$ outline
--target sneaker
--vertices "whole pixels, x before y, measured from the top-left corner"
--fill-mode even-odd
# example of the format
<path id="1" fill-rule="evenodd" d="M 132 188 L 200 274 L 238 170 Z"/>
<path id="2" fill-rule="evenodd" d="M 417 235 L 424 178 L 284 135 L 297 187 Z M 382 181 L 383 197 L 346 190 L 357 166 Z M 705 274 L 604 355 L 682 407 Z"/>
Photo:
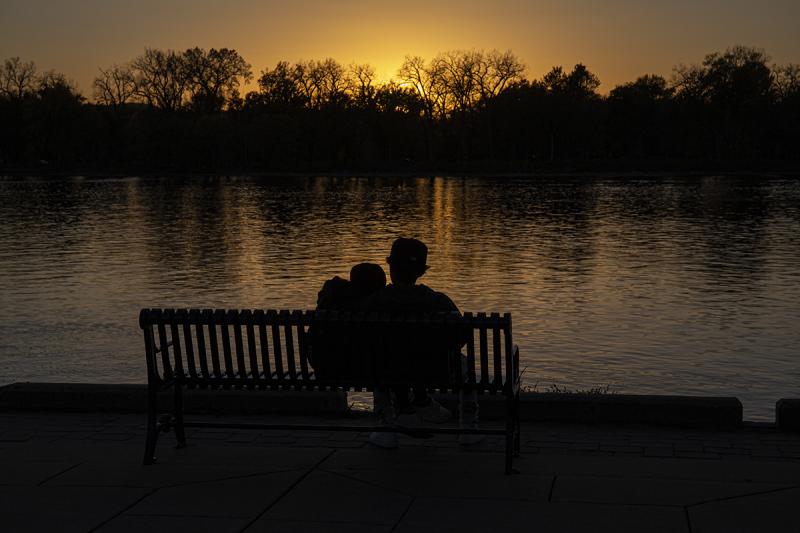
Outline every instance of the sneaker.
<path id="1" fill-rule="evenodd" d="M 403 428 L 414 427 L 419 425 L 420 421 L 416 412 L 409 408 L 408 410 L 404 409 L 399 412 L 395 420 L 395 425 L 399 426 Z"/>
<path id="2" fill-rule="evenodd" d="M 422 423 L 418 415 L 415 411 L 412 410 L 408 411 L 401 411 L 396 420 L 396 426 L 398 430 L 398 433 L 417 439 L 428 439 L 435 436 L 423 427 L 420 427 Z"/>
<path id="3" fill-rule="evenodd" d="M 415 406 L 417 416 L 422 422 L 437 423 L 442 423 L 450 420 L 453 416 L 451 412 L 436 401 L 434 399 L 430 398 L 428 403 L 423 406 Z"/>
<path id="4" fill-rule="evenodd" d="M 398 448 L 398 438 L 396 433 L 392 432 L 370 432 L 368 439 L 369 443 L 378 447 L 386 449 L 394 449 Z"/>

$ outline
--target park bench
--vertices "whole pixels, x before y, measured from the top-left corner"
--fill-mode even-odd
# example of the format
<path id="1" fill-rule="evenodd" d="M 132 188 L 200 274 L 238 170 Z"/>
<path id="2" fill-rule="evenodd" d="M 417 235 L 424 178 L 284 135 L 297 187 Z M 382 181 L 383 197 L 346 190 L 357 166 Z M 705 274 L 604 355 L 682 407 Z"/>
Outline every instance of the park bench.
<path id="1" fill-rule="evenodd" d="M 174 428 L 179 448 L 186 445 L 185 428 L 267 429 L 333 431 L 398 431 L 413 434 L 428 433 L 505 435 L 505 473 L 512 473 L 512 457 L 519 453 L 519 353 L 512 341 L 510 314 L 484 313 L 408 315 L 385 313 L 318 311 L 142 309 L 139 320 L 144 336 L 148 381 L 147 429 L 144 464 L 152 464 L 159 433 Z M 375 387 L 396 387 L 423 386 L 432 392 L 456 393 L 460 390 L 506 396 L 505 426 L 475 429 L 435 427 L 390 429 L 385 426 L 229 423 L 184 420 L 183 391 L 187 389 L 282 390 L 309 391 L 373 391 Z M 172 388 L 174 396 L 172 412 L 160 415 L 158 403 L 159 392 Z M 466 356 L 466 370 L 461 362 Z"/>

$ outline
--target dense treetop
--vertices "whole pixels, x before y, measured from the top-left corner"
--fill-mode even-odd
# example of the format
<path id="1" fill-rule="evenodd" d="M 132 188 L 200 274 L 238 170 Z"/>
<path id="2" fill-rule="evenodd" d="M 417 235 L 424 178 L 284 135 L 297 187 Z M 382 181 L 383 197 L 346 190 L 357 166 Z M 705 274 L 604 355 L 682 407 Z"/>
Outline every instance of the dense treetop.
<path id="1" fill-rule="evenodd" d="M 363 64 L 343 65 L 333 59 L 278 63 L 254 76 L 252 68 L 235 50 L 192 48 L 182 52 L 149 48 L 126 64 L 99 69 L 89 102 L 64 75 L 52 71 L 39 73 L 33 63 L 13 57 L 0 64 L 0 164 L 8 167 L 36 164 L 67 168 L 79 167 L 234 171 L 239 170 L 369 169 L 476 164 L 526 170 L 545 161 L 612 160 L 797 161 L 800 130 L 800 65 L 772 65 L 764 50 L 737 46 L 720 53 L 708 54 L 700 64 L 676 66 L 670 79 L 649 73 L 612 89 L 607 96 L 598 93 L 600 79 L 581 63 L 568 70 L 557 65 L 539 79 L 527 79 L 523 63 L 511 51 L 447 51 L 429 60 L 407 55 L 394 80 L 378 84 L 373 67 Z M 258 89 L 242 94 L 242 88 L 254 80 Z"/>

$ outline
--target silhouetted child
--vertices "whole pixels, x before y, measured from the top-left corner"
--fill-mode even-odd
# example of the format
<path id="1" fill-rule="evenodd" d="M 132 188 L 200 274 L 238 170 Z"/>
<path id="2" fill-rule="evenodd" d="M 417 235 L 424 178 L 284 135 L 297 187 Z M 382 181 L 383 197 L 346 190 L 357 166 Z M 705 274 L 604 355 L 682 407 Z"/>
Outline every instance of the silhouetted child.
<path id="1" fill-rule="evenodd" d="M 386 276 L 381 266 L 370 263 L 361 263 L 352 267 L 349 281 L 336 276 L 326 281 L 318 294 L 317 305 L 317 310 L 332 311 L 356 311 L 362 308 L 363 303 L 367 298 L 386 286 Z M 331 331 L 315 326 L 310 332 L 312 346 L 309 357 L 309 361 L 316 372 L 318 378 L 324 378 L 326 363 L 334 363 L 337 356 L 330 347 L 338 344 L 335 336 L 341 332 Z"/>
<path id="2" fill-rule="evenodd" d="M 386 276 L 383 270 L 379 265 L 370 263 L 361 263 L 352 267 L 349 281 L 336 276 L 325 282 L 318 294 L 317 309 L 322 310 L 331 310 L 350 311 L 357 310 L 364 299 L 386 286 Z"/>

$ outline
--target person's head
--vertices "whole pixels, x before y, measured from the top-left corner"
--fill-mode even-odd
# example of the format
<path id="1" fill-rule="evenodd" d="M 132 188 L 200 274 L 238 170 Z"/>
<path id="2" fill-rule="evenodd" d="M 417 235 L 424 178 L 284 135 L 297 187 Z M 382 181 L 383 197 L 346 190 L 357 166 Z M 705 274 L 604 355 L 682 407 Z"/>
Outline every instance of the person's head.
<path id="1" fill-rule="evenodd" d="M 386 286 L 386 276 L 384 271 L 379 265 L 370 263 L 361 263 L 352 267 L 350 274 L 350 280 L 352 289 L 357 297 L 365 296 L 374 292 Z"/>
<path id="2" fill-rule="evenodd" d="M 426 264 L 427 256 L 427 246 L 419 240 L 411 238 L 398 238 L 393 243 L 389 257 L 387 257 L 387 262 L 390 266 L 390 276 L 393 283 L 410 284 L 414 284 L 418 278 L 422 276 L 429 268 Z"/>

